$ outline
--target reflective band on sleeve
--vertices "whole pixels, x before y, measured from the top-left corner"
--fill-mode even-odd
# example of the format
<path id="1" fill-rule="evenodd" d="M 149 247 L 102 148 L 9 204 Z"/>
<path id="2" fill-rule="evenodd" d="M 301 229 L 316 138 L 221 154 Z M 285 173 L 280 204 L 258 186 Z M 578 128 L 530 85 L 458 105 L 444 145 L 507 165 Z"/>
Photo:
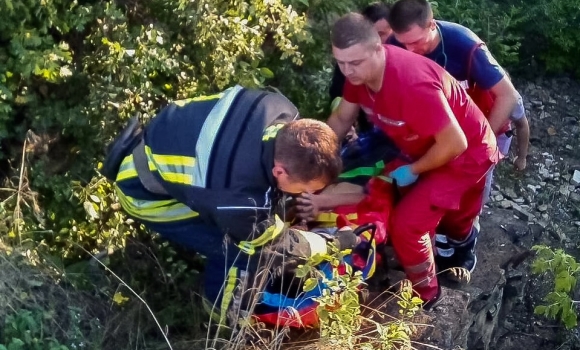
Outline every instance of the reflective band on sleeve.
<path id="1" fill-rule="evenodd" d="M 168 155 L 154 154 L 149 146 L 145 146 L 145 152 L 147 156 L 150 170 L 157 170 L 157 171 L 164 181 L 178 184 L 191 186 L 196 185 L 194 178 L 196 158 L 192 157 L 175 155 Z"/>
<path id="2" fill-rule="evenodd" d="M 153 201 L 137 199 L 124 194 L 119 187 L 115 183 L 115 190 L 120 203 L 126 212 L 132 217 L 143 220 L 153 222 L 166 222 L 179 221 L 194 218 L 199 216 L 199 213 L 192 210 L 187 206 L 173 199 L 169 200 L 163 200 Z"/>
<path id="3" fill-rule="evenodd" d="M 133 155 L 131 154 L 124 158 L 120 166 L 117 174 L 116 181 L 122 181 L 128 179 L 134 178 L 138 176 L 137 172 L 134 166 L 133 159 Z"/>

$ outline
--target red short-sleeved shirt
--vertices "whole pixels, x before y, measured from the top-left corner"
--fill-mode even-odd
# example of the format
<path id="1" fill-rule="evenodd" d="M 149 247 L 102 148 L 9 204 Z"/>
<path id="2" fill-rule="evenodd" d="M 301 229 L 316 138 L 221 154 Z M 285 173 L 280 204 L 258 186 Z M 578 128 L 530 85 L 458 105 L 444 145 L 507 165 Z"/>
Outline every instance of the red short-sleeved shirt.
<path id="1" fill-rule="evenodd" d="M 359 104 L 374 124 L 383 130 L 405 154 L 416 160 L 423 156 L 435 142 L 434 136 L 440 132 L 455 119 L 465 134 L 468 142 L 467 150 L 447 165 L 455 167 L 472 162 L 479 164 L 489 161 L 497 162 L 498 156 L 496 141 L 490 126 L 482 113 L 468 96 L 464 89 L 442 68 L 427 58 L 391 45 L 384 45 L 387 57 L 382 88 L 375 94 L 364 85 L 353 85 L 347 81 L 344 88 L 343 98 L 349 102 Z"/>

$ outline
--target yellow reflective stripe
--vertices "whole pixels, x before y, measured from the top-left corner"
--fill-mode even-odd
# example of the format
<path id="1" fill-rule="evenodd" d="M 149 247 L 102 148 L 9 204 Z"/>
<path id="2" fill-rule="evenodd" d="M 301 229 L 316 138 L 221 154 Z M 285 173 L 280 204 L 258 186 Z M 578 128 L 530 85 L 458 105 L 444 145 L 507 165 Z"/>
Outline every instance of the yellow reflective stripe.
<path id="1" fill-rule="evenodd" d="M 223 93 L 219 93 L 217 94 L 205 96 L 201 96 L 187 99 L 179 100 L 173 102 L 176 106 L 182 107 L 192 102 L 207 101 L 215 99 L 220 99 L 223 95 Z"/>
<path id="2" fill-rule="evenodd" d="M 238 269 L 235 267 L 231 267 L 228 272 L 228 274 L 221 303 L 220 318 L 219 325 L 225 325 L 224 321 L 226 320 L 227 312 L 230 304 L 233 298 L 233 294 L 236 284 Z"/>
<path id="3" fill-rule="evenodd" d="M 159 171 L 160 174 L 163 179 L 168 182 L 186 185 L 193 185 L 194 181 L 193 180 L 193 176 L 188 174 L 182 174 L 173 172 L 169 172 Z"/>
<path id="4" fill-rule="evenodd" d="M 277 124 L 268 126 L 264 131 L 262 141 L 267 141 L 271 138 L 275 138 L 278 132 L 285 124 L 279 123 Z"/>
<path id="5" fill-rule="evenodd" d="M 128 214 L 136 218 L 152 222 L 168 222 L 184 220 L 194 218 L 199 216 L 199 213 L 195 212 L 185 205 L 173 199 L 169 200 L 150 201 L 138 199 L 125 195 L 117 185 L 114 186 L 121 205 Z"/>
<path id="6" fill-rule="evenodd" d="M 333 224 L 335 227 L 336 225 L 336 219 L 338 218 L 338 214 L 337 214 L 333 212 L 322 212 L 324 213 L 319 213 L 315 221 L 317 222 Z M 357 213 L 350 213 L 346 215 L 346 219 L 350 221 L 356 220 L 358 217 Z"/>
<path id="7" fill-rule="evenodd" d="M 116 181 L 122 181 L 128 179 L 137 177 L 138 175 L 134 166 L 133 161 L 133 155 L 131 154 L 124 158 L 119 168 L 118 175 L 117 173 Z"/>
<path id="8" fill-rule="evenodd" d="M 149 163 L 149 167 L 152 172 L 156 170 L 163 179 L 168 182 L 192 186 L 195 184 L 194 177 L 194 168 L 197 160 L 193 157 L 174 155 L 166 155 L 154 154 L 149 146 L 145 146 L 145 150 Z"/>
<path id="9" fill-rule="evenodd" d="M 159 165 L 179 165 L 191 167 L 195 166 L 195 158 L 186 156 L 168 155 L 163 155 L 155 154 L 151 153 L 153 157 L 155 163 Z M 146 148 L 150 153 L 151 151 L 147 145 Z"/>

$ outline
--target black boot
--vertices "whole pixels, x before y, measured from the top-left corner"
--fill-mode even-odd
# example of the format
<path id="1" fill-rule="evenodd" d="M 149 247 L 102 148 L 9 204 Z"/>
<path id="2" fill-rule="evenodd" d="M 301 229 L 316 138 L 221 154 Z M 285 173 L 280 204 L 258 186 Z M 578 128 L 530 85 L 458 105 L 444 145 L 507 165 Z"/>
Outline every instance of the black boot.
<path id="1" fill-rule="evenodd" d="M 448 238 L 446 243 L 442 240 L 436 242 L 436 246 L 438 254 L 435 258 L 439 271 L 442 271 L 453 268 L 463 268 L 472 273 L 477 263 L 477 258 L 475 252 L 475 247 L 477 242 L 477 238 L 479 234 L 479 230 L 478 225 L 473 227 L 468 237 L 464 241 L 460 242 L 449 239 Z"/>

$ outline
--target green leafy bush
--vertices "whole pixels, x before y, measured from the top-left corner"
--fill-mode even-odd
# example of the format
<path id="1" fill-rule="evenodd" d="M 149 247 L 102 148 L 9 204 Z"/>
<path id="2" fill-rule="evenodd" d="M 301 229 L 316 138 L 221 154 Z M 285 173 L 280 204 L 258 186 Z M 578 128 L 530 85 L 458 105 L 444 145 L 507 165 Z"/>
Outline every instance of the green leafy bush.
<path id="1" fill-rule="evenodd" d="M 525 18 L 522 7 L 509 6 L 494 2 L 491 0 L 480 0 L 476 1 L 464 0 L 439 0 L 432 3 L 436 18 L 461 24 L 467 27 L 476 33 L 488 46 L 496 59 L 504 66 L 508 66 L 517 64 L 519 59 L 518 56 L 522 34 L 514 30 L 518 24 L 522 22 Z"/>
<path id="2" fill-rule="evenodd" d="M 537 256 L 532 265 L 532 272 L 535 274 L 549 274 L 553 279 L 553 288 L 544 298 L 545 305 L 535 306 L 534 313 L 546 316 L 553 319 L 558 319 L 565 325 L 567 329 L 571 329 L 577 325 L 577 306 L 580 302 L 572 299 L 570 294 L 574 291 L 577 282 L 577 278 L 580 274 L 580 265 L 573 256 L 567 254 L 561 249 L 554 250 L 546 246 L 534 246 L 532 249 L 536 251 Z"/>

